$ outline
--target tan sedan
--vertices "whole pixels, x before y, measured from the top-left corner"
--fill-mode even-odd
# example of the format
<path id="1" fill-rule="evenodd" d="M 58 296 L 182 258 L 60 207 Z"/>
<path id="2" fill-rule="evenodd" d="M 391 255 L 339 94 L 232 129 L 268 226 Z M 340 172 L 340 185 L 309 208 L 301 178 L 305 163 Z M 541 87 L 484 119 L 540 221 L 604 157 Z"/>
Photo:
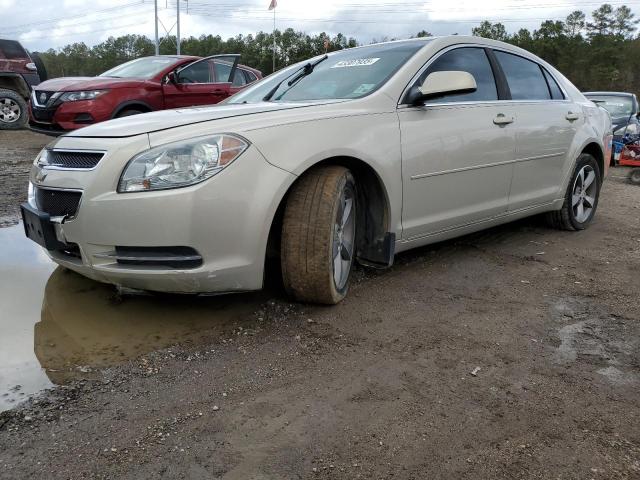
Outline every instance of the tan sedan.
<path id="1" fill-rule="evenodd" d="M 544 212 L 555 227 L 572 230 L 584 229 L 593 219 L 609 157 L 611 121 L 607 112 L 590 102 L 550 64 L 515 46 L 474 37 L 452 36 L 391 42 L 335 52 L 281 70 L 217 106 L 156 112 L 102 123 L 61 136 L 38 155 L 31 174 L 30 199 L 22 208 L 27 236 L 41 244 L 56 262 L 94 279 L 136 289 L 188 293 L 248 291 L 262 288 L 267 257 L 279 257 L 284 285 L 292 297 L 302 301 L 337 303 L 346 295 L 353 261 L 380 269 L 391 265 L 397 252 Z"/>

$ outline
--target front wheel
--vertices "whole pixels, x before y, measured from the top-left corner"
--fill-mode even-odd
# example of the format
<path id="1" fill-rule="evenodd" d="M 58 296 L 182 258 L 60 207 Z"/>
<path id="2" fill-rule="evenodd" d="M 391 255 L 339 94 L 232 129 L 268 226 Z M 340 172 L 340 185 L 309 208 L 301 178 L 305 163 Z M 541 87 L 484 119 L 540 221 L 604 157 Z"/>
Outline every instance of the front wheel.
<path id="1" fill-rule="evenodd" d="M 328 166 L 313 169 L 300 178 L 291 190 L 284 212 L 281 246 L 281 262 L 284 286 L 289 295 L 299 301 L 327 304 L 337 304 L 345 297 L 348 289 L 349 278 L 355 254 L 357 201 L 355 180 L 349 170 L 340 166 Z"/>
<path id="2" fill-rule="evenodd" d="M 640 185 L 640 168 L 635 168 L 630 172 L 629 177 L 629 179 L 633 184 Z"/>
<path id="3" fill-rule="evenodd" d="M 18 93 L 12 90 L 4 89 L 0 89 L 0 129 L 19 129 L 24 127 L 28 119 L 27 103 Z"/>
<path id="4" fill-rule="evenodd" d="M 597 161 L 592 155 L 584 153 L 579 156 L 565 194 L 564 202 L 560 210 L 549 213 L 547 218 L 553 227 L 566 230 L 583 230 L 589 225 L 595 214 L 598 205 L 601 183 L 601 175 Z"/>

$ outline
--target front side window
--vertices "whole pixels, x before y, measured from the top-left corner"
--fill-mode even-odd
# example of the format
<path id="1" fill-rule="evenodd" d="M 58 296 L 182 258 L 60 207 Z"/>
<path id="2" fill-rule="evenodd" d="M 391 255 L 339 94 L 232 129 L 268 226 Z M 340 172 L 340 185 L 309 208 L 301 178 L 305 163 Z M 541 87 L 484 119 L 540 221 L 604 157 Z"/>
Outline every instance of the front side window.
<path id="1" fill-rule="evenodd" d="M 537 63 L 516 55 L 500 51 L 495 51 L 496 56 L 506 77 L 511 94 L 512 100 L 549 100 L 551 97 L 547 83 L 540 67 Z"/>
<path id="2" fill-rule="evenodd" d="M 211 83 L 212 79 L 211 80 L 210 61 L 198 61 L 180 70 L 178 75 L 179 83 Z"/>
<path id="3" fill-rule="evenodd" d="M 468 93 L 448 95 L 427 100 L 425 104 L 434 103 L 469 102 L 472 101 L 493 101 L 498 99 L 497 87 L 491 66 L 486 53 L 483 48 L 471 47 L 464 47 L 455 49 L 447 52 L 439 57 L 425 70 L 416 83 L 416 85 L 421 85 L 430 73 L 434 72 L 449 71 L 464 71 L 473 75 L 477 85 L 477 90 L 473 92 Z"/>
<path id="4" fill-rule="evenodd" d="M 29 58 L 26 52 L 21 45 L 17 41 L 11 40 L 0 40 L 0 58 L 13 59 L 18 59 Z"/>

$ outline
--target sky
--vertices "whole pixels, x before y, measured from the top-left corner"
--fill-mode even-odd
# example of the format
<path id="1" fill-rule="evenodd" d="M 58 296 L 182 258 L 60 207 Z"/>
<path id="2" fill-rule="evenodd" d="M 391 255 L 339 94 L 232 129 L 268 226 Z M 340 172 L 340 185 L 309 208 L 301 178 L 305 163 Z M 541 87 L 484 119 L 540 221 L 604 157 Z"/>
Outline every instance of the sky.
<path id="1" fill-rule="evenodd" d="M 563 20 L 570 11 L 578 9 L 588 14 L 604 2 L 587 0 L 429 0 L 278 0 L 276 11 L 276 25 L 278 29 L 292 28 L 312 34 L 323 32 L 333 35 L 339 32 L 365 43 L 386 38 L 406 38 L 424 29 L 435 35 L 457 34 L 470 34 L 472 28 L 484 19 L 504 23 L 508 31 L 514 32 L 521 28 L 536 29 L 544 19 Z M 84 42 L 91 47 L 109 37 L 127 34 L 142 34 L 154 38 L 154 0 L 0 0 L 0 38 L 16 38 L 29 50 L 45 50 L 49 48 L 58 48 L 73 42 Z M 215 34 L 227 38 L 231 36 L 273 30 L 273 12 L 268 11 L 270 0 L 179 0 L 181 7 L 181 37 Z M 169 29 L 175 35 L 176 0 L 158 0 L 160 22 L 159 31 L 161 37 Z M 640 0 L 608 0 L 614 7 L 626 4 L 638 15 L 640 11 Z"/>

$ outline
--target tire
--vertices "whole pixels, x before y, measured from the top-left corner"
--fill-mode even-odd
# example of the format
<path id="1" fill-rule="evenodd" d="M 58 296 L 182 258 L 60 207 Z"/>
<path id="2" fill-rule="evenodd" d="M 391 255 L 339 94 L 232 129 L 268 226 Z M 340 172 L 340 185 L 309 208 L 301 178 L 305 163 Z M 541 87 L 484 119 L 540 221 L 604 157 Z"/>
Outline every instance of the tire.
<path id="1" fill-rule="evenodd" d="M 640 168 L 635 168 L 630 172 L 629 177 L 629 179 L 633 184 L 640 185 Z"/>
<path id="2" fill-rule="evenodd" d="M 146 113 L 142 111 L 137 109 L 125 109 L 117 114 L 114 118 L 121 118 L 139 114 Z"/>
<path id="3" fill-rule="evenodd" d="M 591 154 L 583 153 L 578 158 L 572 175 L 565 193 L 564 202 L 561 209 L 547 214 L 547 220 L 553 228 L 573 231 L 585 229 L 591 222 L 596 212 L 601 186 L 601 176 L 600 169 L 596 160 Z M 586 182 L 586 189 L 582 187 Z"/>
<path id="4" fill-rule="evenodd" d="M 28 109 L 27 102 L 16 91 L 5 89 L 0 89 L 0 130 L 4 129 L 9 130 L 21 129 L 26 125 L 28 118 Z"/>
<path id="5" fill-rule="evenodd" d="M 298 301 L 333 305 L 339 303 L 347 294 L 350 274 L 355 254 L 357 207 L 356 185 L 353 177 L 349 170 L 340 166 L 327 166 L 313 169 L 300 178 L 290 192 L 284 211 L 281 245 L 281 265 L 284 287 L 288 294 Z"/>

